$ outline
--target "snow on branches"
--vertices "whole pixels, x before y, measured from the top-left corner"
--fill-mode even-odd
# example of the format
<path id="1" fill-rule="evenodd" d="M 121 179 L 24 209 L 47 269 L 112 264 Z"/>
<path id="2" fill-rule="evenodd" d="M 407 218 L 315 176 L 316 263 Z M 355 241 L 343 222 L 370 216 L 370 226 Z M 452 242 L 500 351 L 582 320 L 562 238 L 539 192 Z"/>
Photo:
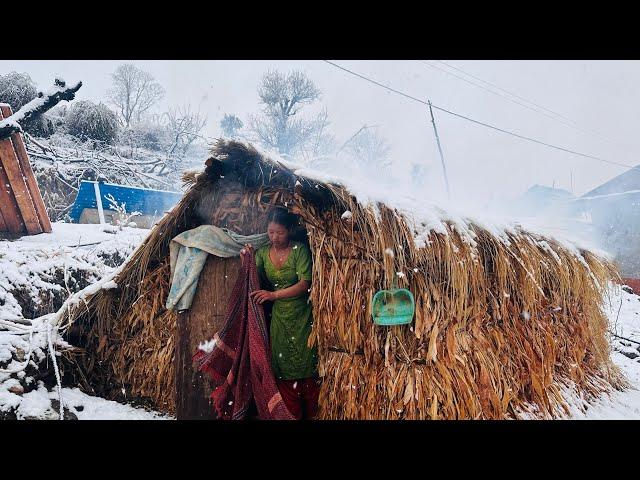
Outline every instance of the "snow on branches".
<path id="1" fill-rule="evenodd" d="M 79 82 L 74 86 L 68 87 L 63 79 L 56 78 L 53 86 L 47 93 L 39 92 L 37 97 L 29 102 L 8 118 L 0 121 L 0 139 L 4 139 L 17 132 L 22 132 L 21 124 L 27 124 L 39 115 L 50 109 L 63 100 L 69 101 L 75 98 L 75 94 L 83 84 Z"/>

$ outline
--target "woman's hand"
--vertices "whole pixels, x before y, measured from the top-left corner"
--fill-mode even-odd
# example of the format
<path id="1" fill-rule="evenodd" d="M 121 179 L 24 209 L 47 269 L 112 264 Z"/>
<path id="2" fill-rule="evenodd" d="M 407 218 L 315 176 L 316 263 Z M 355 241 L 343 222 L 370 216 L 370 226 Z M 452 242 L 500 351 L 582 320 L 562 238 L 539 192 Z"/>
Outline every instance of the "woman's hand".
<path id="1" fill-rule="evenodd" d="M 271 291 L 263 290 L 256 290 L 250 293 L 250 297 L 260 305 L 266 301 L 272 301 L 276 300 L 276 293 Z"/>
<path id="2" fill-rule="evenodd" d="M 254 252 L 253 247 L 251 244 L 245 244 L 245 246 L 240 252 L 240 257 L 242 262 L 244 263 L 244 259 L 245 257 L 248 253 L 252 253 Z"/>

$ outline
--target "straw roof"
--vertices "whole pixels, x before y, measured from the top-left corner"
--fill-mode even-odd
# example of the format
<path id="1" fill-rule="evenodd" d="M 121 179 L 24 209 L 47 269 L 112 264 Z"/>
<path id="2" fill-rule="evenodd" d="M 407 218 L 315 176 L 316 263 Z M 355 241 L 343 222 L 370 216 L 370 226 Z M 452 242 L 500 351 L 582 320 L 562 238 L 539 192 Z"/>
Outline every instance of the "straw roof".
<path id="1" fill-rule="evenodd" d="M 613 264 L 589 251 L 512 226 L 500 230 L 398 197 L 376 202 L 350 190 L 343 182 L 269 156 L 244 143 L 221 140 L 214 145 L 204 173 L 185 178 L 190 187 L 181 201 L 154 229 L 113 278 L 119 287 L 94 292 L 82 302 L 72 299 L 59 314 L 69 332 L 70 341 L 86 348 L 87 354 L 78 362 L 89 380 L 104 387 L 101 393 L 117 397 L 118 393 L 108 385 L 127 385 L 131 395 L 151 398 L 156 408 L 171 412 L 174 407 L 174 377 L 173 362 L 176 313 L 163 309 L 169 286 L 168 245 L 174 235 L 203 223 L 214 223 L 247 234 L 264 229 L 264 210 L 277 205 L 298 213 L 305 224 L 314 261 L 311 299 L 315 318 L 310 342 L 318 345 L 323 383 L 320 396 L 320 418 L 384 419 L 449 418 L 517 418 L 528 411 L 545 418 L 566 413 L 561 388 L 572 385 L 591 397 L 626 384 L 610 360 L 606 334 L 607 322 L 600 308 L 609 280 L 618 274 Z M 391 287 L 395 277 L 399 286 L 411 289 L 417 301 L 414 324 L 394 327 L 376 327 L 371 320 L 370 301 L 376 290 Z"/>

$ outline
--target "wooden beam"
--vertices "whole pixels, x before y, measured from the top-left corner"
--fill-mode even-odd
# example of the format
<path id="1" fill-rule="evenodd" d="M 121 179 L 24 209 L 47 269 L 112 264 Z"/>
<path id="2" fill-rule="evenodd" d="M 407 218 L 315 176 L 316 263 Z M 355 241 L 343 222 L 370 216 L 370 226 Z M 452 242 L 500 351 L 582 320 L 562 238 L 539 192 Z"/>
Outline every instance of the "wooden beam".
<path id="1" fill-rule="evenodd" d="M 7 176 L 1 161 L 0 164 L 0 215 L 3 219 L 2 226 L 2 230 L 14 234 L 21 234 L 25 232 L 26 228 L 21 216 L 12 190 Z"/>
<path id="2" fill-rule="evenodd" d="M 7 231 L 7 227 L 3 217 L 2 214 L 1 207 L 0 209 L 0 232 L 4 232 Z"/>
<path id="3" fill-rule="evenodd" d="M 20 167 L 33 202 L 42 232 L 50 233 L 52 229 L 49 217 L 40 191 L 35 178 L 28 156 L 21 133 L 14 133 L 11 137 L 11 141 L 16 152 Z M 13 113 L 10 106 L 6 105 L 0 107 L 0 114 L 5 118 L 11 116 Z"/>
<path id="4" fill-rule="evenodd" d="M 28 234 L 38 234 L 43 232 L 29 191 L 22 173 L 18 159 L 11 140 L 12 139 L 8 138 L 0 141 L 0 162 L 4 169 L 10 188 L 13 192 L 15 201 L 17 205 Z M 0 111 L 0 120 L 4 117 Z"/>
<path id="5" fill-rule="evenodd" d="M 0 210 L 2 213 L 7 232 L 14 234 L 21 234 L 26 232 L 26 228 L 23 221 L 7 176 L 1 161 L 0 164 Z"/>

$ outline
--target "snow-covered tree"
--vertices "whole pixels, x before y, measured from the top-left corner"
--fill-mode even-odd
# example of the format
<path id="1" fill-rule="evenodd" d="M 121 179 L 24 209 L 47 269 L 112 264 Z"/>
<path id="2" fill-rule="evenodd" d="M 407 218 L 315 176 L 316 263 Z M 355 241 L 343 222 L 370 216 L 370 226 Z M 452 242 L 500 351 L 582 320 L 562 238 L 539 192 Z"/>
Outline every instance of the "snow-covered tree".
<path id="1" fill-rule="evenodd" d="M 318 117 L 310 119 L 304 118 L 300 115 L 302 108 L 313 103 L 320 98 L 321 92 L 315 85 L 303 72 L 293 71 L 285 75 L 277 71 L 269 71 L 264 76 L 258 90 L 261 104 L 264 105 L 262 114 L 250 116 L 249 129 L 257 141 L 264 146 L 275 150 L 282 154 L 291 155 L 301 152 L 308 142 L 312 141 L 318 132 L 318 126 L 323 124 Z"/>
<path id="2" fill-rule="evenodd" d="M 45 114 L 41 114 L 34 118 L 29 124 L 24 127 L 25 131 L 34 136 L 39 137 L 48 137 L 56 132 L 56 127 L 52 120 Z"/>
<path id="3" fill-rule="evenodd" d="M 337 144 L 334 136 L 327 131 L 330 124 L 326 107 L 317 116 L 311 120 L 311 126 L 314 133 L 301 148 L 300 158 L 311 167 L 321 169 L 327 166 L 329 158 L 336 150 Z"/>
<path id="4" fill-rule="evenodd" d="M 370 168 L 385 169 L 391 166 L 389 155 L 390 148 L 384 138 L 375 127 L 365 127 L 352 137 L 344 147 L 345 151 L 349 153 L 357 163 L 364 167 Z"/>
<path id="5" fill-rule="evenodd" d="M 140 69 L 132 64 L 124 64 L 119 66 L 112 75 L 113 87 L 106 92 L 110 101 L 116 106 L 124 126 L 129 127 L 133 121 L 139 121 L 144 114 L 164 96 L 164 88 L 157 82 L 151 74 Z"/>
<path id="6" fill-rule="evenodd" d="M 230 114 L 225 114 L 223 118 L 220 123 L 221 130 L 224 136 L 230 138 L 238 138 L 238 132 L 244 125 L 242 121 L 236 115 Z"/>
<path id="7" fill-rule="evenodd" d="M 105 105 L 101 103 L 97 104 L 87 100 L 76 102 L 70 106 L 65 117 L 65 123 L 68 133 L 82 139 L 90 139 L 102 141 L 108 143 L 112 143 L 117 136 L 119 127 L 117 115 L 113 112 Z"/>

